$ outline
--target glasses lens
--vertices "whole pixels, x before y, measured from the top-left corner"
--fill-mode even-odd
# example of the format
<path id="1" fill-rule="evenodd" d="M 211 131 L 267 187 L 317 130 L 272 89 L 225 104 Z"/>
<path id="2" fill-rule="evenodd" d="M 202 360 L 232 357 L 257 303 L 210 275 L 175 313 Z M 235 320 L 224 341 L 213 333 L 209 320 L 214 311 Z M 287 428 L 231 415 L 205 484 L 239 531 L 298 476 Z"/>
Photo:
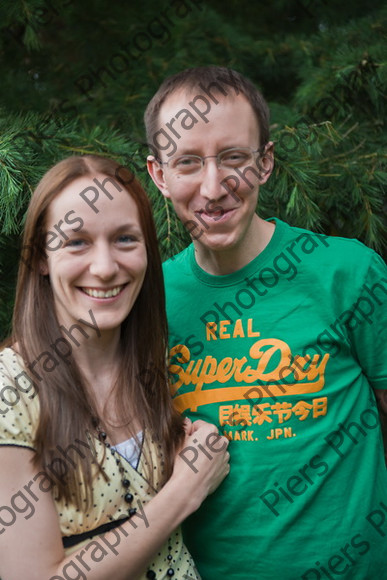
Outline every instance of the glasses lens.
<path id="1" fill-rule="evenodd" d="M 171 159 L 169 163 L 172 170 L 180 174 L 189 175 L 197 172 L 201 170 L 202 165 L 202 161 L 201 157 L 193 155 L 184 155 L 186 156 L 181 156 Z"/>
<path id="2" fill-rule="evenodd" d="M 242 167 L 249 164 L 253 162 L 253 154 L 251 149 L 247 148 L 232 148 L 224 151 L 220 153 L 219 158 L 219 165 L 223 167 L 230 168 L 237 168 Z"/>

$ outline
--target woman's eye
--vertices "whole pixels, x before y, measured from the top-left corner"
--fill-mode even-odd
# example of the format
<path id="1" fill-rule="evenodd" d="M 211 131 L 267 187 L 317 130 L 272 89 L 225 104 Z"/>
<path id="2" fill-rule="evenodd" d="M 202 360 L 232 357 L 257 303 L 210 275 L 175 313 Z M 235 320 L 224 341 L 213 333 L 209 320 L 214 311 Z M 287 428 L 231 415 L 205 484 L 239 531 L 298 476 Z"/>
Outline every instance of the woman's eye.
<path id="1" fill-rule="evenodd" d="M 81 239 L 71 239 L 66 242 L 65 247 L 80 248 L 81 246 L 82 248 L 85 243 L 85 241 Z"/>
<path id="2" fill-rule="evenodd" d="M 137 241 L 137 239 L 135 236 L 131 235 L 122 235 L 118 237 L 118 242 L 124 244 L 128 244 L 133 243 Z"/>

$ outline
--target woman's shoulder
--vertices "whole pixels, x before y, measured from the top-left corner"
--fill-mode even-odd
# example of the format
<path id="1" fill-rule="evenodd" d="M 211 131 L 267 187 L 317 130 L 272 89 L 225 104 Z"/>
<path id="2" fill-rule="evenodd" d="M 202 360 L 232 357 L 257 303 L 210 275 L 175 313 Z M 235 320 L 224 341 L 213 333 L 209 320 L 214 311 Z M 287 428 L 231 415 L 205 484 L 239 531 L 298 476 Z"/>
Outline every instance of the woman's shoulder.
<path id="1" fill-rule="evenodd" d="M 3 382 L 8 382 L 9 386 L 17 389 L 20 394 L 26 394 L 30 400 L 37 395 L 37 380 L 32 373 L 28 371 L 21 356 L 18 351 L 17 345 L 11 345 L 13 346 L 3 348 L 0 352 L 0 382 L 3 390 L 4 388 Z"/>
<path id="2" fill-rule="evenodd" d="M 0 350 L 0 380 L 3 378 L 15 380 L 20 373 L 24 371 L 24 364 L 22 359 L 17 349 L 17 345 L 10 346 L 6 346 Z"/>
<path id="3" fill-rule="evenodd" d="M 38 421 L 39 411 L 39 406 L 37 394 L 37 385 L 28 373 L 20 355 L 14 347 L 5 347 L 0 352 L 0 445 L 17 445 L 33 448 L 33 440 Z"/>

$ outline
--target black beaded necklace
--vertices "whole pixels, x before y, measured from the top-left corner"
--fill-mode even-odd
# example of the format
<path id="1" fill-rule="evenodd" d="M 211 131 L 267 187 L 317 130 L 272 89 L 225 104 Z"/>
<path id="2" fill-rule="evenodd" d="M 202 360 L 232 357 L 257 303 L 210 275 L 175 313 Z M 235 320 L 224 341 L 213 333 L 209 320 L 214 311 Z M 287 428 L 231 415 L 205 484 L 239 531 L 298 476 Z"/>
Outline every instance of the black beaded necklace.
<path id="1" fill-rule="evenodd" d="M 134 497 L 129 490 L 130 485 L 130 481 L 124 476 L 125 470 L 122 464 L 120 455 L 111 445 L 107 440 L 107 434 L 97 423 L 96 427 L 99 439 L 111 453 L 114 458 L 120 474 L 122 478 L 121 483 L 124 490 L 123 500 L 128 504 L 132 504 Z M 127 511 L 130 519 L 137 512 L 137 508 L 129 507 Z"/>
<path id="2" fill-rule="evenodd" d="M 124 492 L 123 499 L 128 504 L 132 504 L 134 498 L 133 494 L 129 492 L 130 482 L 125 475 L 125 469 L 123 466 L 120 453 L 115 449 L 111 445 L 107 440 L 107 434 L 100 426 L 97 420 L 93 418 L 93 422 L 96 429 L 99 441 L 110 451 L 116 463 L 119 472 L 122 478 L 121 482 Z M 171 564 L 173 559 L 171 542 L 169 540 L 168 547 L 167 561 Z M 149 580 L 157 580 L 156 573 L 150 569 L 146 573 L 146 578 Z M 138 509 L 131 507 L 127 509 L 129 519 L 135 515 Z M 173 577 L 175 573 L 173 568 L 169 567 L 167 571 L 167 577 Z"/>

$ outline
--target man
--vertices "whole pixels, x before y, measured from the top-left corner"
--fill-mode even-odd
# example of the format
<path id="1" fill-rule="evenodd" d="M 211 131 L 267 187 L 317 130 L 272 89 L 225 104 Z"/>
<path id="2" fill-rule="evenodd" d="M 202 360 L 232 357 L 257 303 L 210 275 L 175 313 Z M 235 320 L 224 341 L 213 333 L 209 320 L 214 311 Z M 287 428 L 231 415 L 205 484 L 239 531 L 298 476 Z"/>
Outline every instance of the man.
<path id="1" fill-rule="evenodd" d="M 154 155 L 148 158 L 148 172 L 163 195 L 172 201 L 175 211 L 191 235 L 192 245 L 164 264 L 170 337 L 172 392 L 177 409 L 193 420 L 201 418 L 214 423 L 230 438 L 231 472 L 219 489 L 185 524 L 185 539 L 204 580 L 310 580 L 342 578 L 349 580 L 387 579 L 387 478 L 382 449 L 382 438 L 374 388 L 381 400 L 387 391 L 386 338 L 382 339 L 382 317 L 387 289 L 387 273 L 381 257 L 355 240 L 328 237 L 290 226 L 277 219 L 263 220 L 255 213 L 260 186 L 268 180 L 273 168 L 273 144 L 269 139 L 269 112 L 261 95 L 250 82 L 235 71 L 218 67 L 189 69 L 166 80 L 149 104 L 145 115 L 148 143 Z M 212 455 L 210 448 L 184 450 L 183 454 L 195 478 L 195 457 L 202 452 Z"/>

